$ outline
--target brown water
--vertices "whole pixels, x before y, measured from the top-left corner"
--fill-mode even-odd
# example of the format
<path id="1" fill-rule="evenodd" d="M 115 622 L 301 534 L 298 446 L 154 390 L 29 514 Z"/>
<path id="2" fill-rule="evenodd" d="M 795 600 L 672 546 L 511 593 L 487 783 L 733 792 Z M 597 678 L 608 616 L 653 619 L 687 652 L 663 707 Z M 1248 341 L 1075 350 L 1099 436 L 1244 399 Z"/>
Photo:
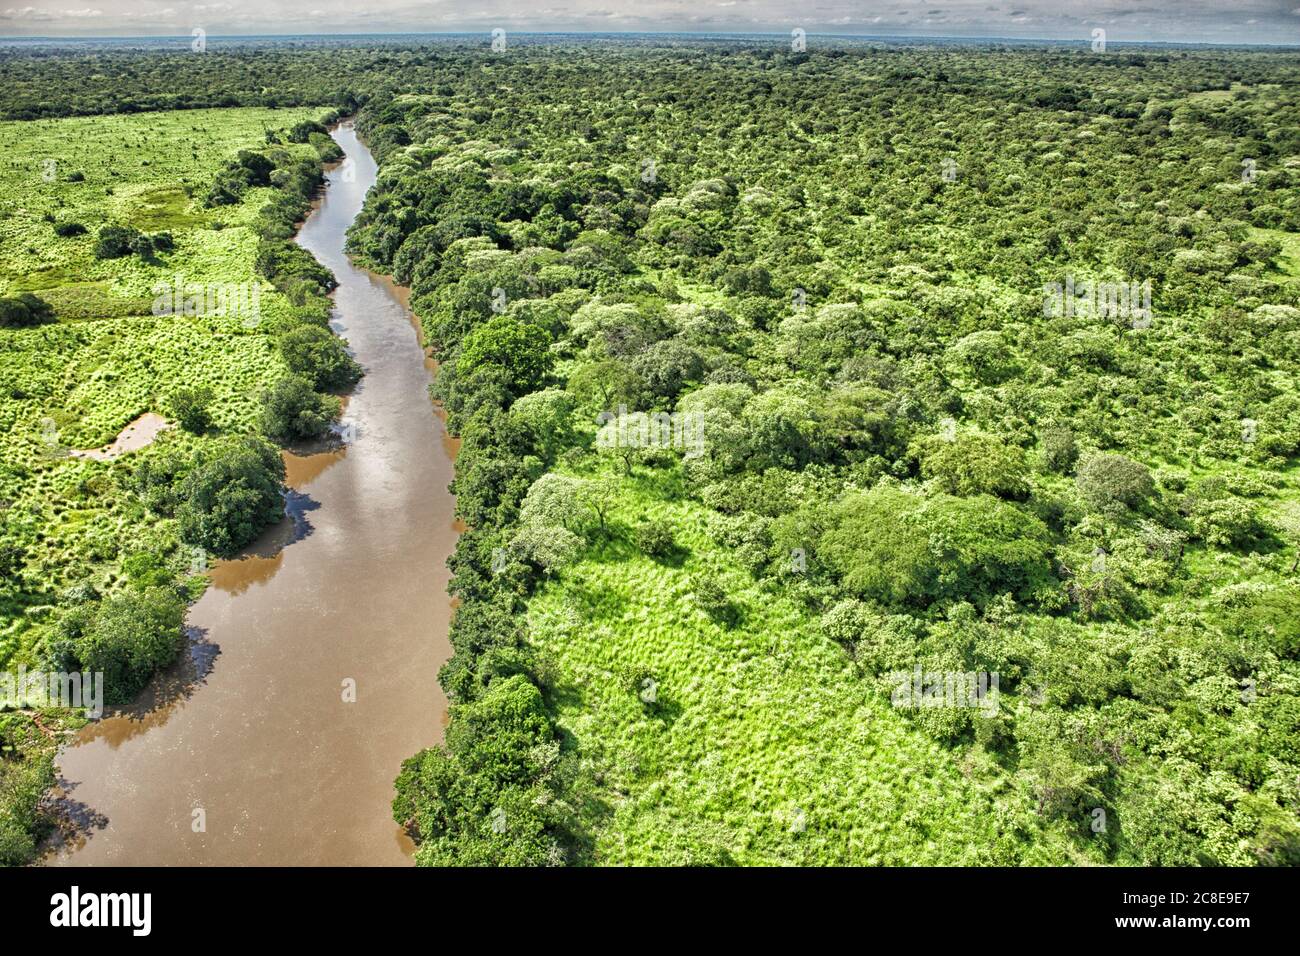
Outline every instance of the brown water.
<path id="1" fill-rule="evenodd" d="M 328 176 L 328 191 L 298 237 L 338 278 L 334 324 L 367 372 L 348 402 L 344 420 L 357 428 L 347 447 L 310 455 L 287 455 L 290 518 L 271 530 L 246 557 L 214 567 L 211 587 L 188 613 L 195 640 L 189 656 L 157 680 L 136 706 L 88 725 L 59 755 L 65 804 L 78 824 L 78 835 L 48 860 L 56 864 L 305 864 L 408 864 L 411 846 L 391 818 L 392 783 L 403 759 L 441 739 L 445 701 L 435 676 L 449 652 L 446 560 L 455 544 L 450 447 L 427 393 L 431 374 L 409 313 L 390 282 L 351 265 L 343 252 L 344 236 L 376 175 L 375 162 L 349 126 L 333 133 L 348 158 Z M 355 681 L 355 702 L 345 701 L 345 681 Z"/>

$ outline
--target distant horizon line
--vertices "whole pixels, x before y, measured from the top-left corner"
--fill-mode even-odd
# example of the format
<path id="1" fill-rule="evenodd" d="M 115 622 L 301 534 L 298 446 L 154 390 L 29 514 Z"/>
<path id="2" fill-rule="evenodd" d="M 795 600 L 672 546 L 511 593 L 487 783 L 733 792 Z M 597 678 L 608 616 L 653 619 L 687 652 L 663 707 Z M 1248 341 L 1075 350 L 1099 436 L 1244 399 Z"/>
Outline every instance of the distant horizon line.
<path id="1" fill-rule="evenodd" d="M 843 33 L 807 31 L 808 36 L 873 40 L 941 40 L 971 42 L 1043 43 L 1088 45 L 1091 41 L 1088 37 L 1043 37 L 984 35 Z M 681 36 L 746 38 L 788 37 L 784 32 L 665 30 L 658 31 L 578 30 L 527 30 L 513 29 L 510 34 L 521 36 L 662 37 Z M 431 36 L 450 37 L 489 36 L 489 29 L 447 31 L 421 31 L 401 30 L 359 33 L 349 32 L 207 33 L 213 39 L 341 38 L 413 37 Z M 137 40 L 190 40 L 193 33 L 134 34 L 0 35 L 0 43 L 17 42 L 83 42 Z M 1217 48 L 1254 47 L 1273 49 L 1300 49 L 1300 39 L 1286 43 L 1210 40 L 1115 40 L 1107 40 L 1108 46 L 1191 46 Z"/>

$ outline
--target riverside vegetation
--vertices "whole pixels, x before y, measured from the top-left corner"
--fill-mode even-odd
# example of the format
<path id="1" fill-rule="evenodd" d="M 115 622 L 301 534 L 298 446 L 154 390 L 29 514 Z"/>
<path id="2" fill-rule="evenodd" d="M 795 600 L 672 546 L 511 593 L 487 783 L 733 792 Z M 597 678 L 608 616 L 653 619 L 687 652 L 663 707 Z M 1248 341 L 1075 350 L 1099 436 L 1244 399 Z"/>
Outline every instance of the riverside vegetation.
<path id="1" fill-rule="evenodd" d="M 1295 466 L 1300 444 L 1300 56 L 1292 52 L 810 43 L 806 54 L 759 40 L 661 47 L 354 45 L 321 51 L 224 52 L 222 62 L 162 53 L 122 53 L 133 80 L 110 96 L 67 61 L 4 60 L 4 112 L 17 118 L 174 105 L 305 103 L 351 107 L 382 168 L 349 243 L 356 258 L 406 284 L 440 368 L 434 388 L 461 443 L 453 492 L 466 527 L 453 558 L 453 656 L 439 677 L 453 704 L 445 744 L 413 756 L 399 772 L 393 816 L 415 836 L 420 864 L 1293 864 L 1300 861 L 1300 592 L 1300 499 Z M 996 707 L 894 707 L 895 674 L 997 674 Z M 621 410 L 629 417 L 673 413 L 702 423 L 702 447 L 620 441 Z M 1102 293 L 1103 307 L 1061 302 L 1060 289 L 1133 289 L 1151 296 Z M 34 80 L 44 69 L 68 78 L 66 93 L 38 106 Z M 157 447 L 163 508 L 185 507 Z M 122 494 L 143 513 L 149 480 Z"/>
<path id="2" fill-rule="evenodd" d="M 360 371 L 328 328 L 332 276 L 290 240 L 322 181 L 321 164 L 339 157 L 324 125 L 335 114 L 321 106 L 308 109 L 220 109 L 0 123 L 5 198 L 1 212 L 0 415 L 4 432 L 0 464 L 0 665 L 8 670 L 104 673 L 106 702 L 125 704 L 185 647 L 184 604 L 201 592 L 207 556 L 230 556 L 281 517 L 284 464 L 272 443 L 325 436 L 338 413 L 338 399 L 325 393 L 354 383 Z M 78 723 L 68 711 L 18 694 L 0 720 L 0 863 L 26 863 L 54 822 L 40 798 L 53 781 L 53 757 L 63 731 Z M 146 411 L 164 415 L 173 423 L 151 446 L 100 460 L 72 455 L 73 450 L 101 448 Z"/>

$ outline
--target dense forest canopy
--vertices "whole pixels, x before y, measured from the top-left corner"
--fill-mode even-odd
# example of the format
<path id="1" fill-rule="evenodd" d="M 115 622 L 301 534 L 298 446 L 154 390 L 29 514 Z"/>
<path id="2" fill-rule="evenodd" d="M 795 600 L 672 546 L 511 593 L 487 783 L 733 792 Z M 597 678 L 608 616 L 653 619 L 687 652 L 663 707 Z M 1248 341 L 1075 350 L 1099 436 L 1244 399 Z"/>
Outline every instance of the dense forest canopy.
<path id="1" fill-rule="evenodd" d="M 998 793 L 970 799 L 1001 821 L 989 858 L 1171 863 L 1296 861 L 1296 572 L 1295 456 L 1300 445 L 1296 260 L 1300 129 L 1294 56 L 1152 50 L 870 49 L 806 53 L 739 47 L 724 51 L 478 55 L 421 90 L 367 99 L 359 124 L 384 166 L 352 238 L 356 253 L 413 286 L 413 303 L 443 364 L 437 388 L 464 440 L 455 489 L 470 530 L 456 555 L 456 656 L 443 675 L 449 694 L 484 721 L 522 671 L 558 702 L 575 687 L 563 638 L 548 636 L 555 614 L 625 628 L 582 595 L 592 565 L 662 548 L 663 531 L 571 518 L 631 495 L 633 516 L 681 499 L 700 503 L 710 545 L 754 576 L 759 592 L 791 599 L 882 696 L 896 672 L 998 674 L 1002 704 L 992 719 L 959 709 L 920 709 L 913 722 L 983 774 Z M 709 817 L 653 825 L 620 806 L 672 771 L 673 745 L 635 743 L 624 754 L 579 731 L 589 712 L 556 702 L 562 730 L 598 783 L 555 783 L 559 769 L 524 760 L 468 797 L 483 742 L 466 732 L 407 768 L 400 803 L 436 860 L 483 859 L 477 819 L 524 788 L 553 788 L 573 811 L 522 824 L 512 852 L 611 860 L 609 828 L 668 844 L 641 859 L 809 859 L 786 845 L 748 853 Z M 604 461 L 596 416 L 619 409 L 702 417 L 704 453 L 640 448 Z M 550 357 L 521 379 L 519 360 L 496 358 L 484 339 L 527 350 L 528 328 Z M 686 594 L 726 629 L 735 607 L 706 580 Z M 557 443 L 535 424 L 557 416 L 575 433 Z M 648 745 L 659 772 L 618 769 Z M 671 666 L 652 658 L 642 677 L 665 682 Z M 519 742 L 535 749 L 551 732 L 538 723 Z M 869 821 L 821 818 L 831 831 Z M 1070 307 L 1044 290 L 1072 289 Z M 821 859 L 844 858 L 832 838 Z"/>

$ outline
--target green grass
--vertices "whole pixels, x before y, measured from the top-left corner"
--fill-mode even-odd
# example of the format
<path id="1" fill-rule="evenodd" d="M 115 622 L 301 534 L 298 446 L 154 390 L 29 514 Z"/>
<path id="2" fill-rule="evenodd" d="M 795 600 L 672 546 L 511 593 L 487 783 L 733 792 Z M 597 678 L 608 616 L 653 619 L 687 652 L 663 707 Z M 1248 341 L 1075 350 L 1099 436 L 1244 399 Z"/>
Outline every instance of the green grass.
<path id="1" fill-rule="evenodd" d="M 1062 862 L 1051 842 L 1026 851 L 995 812 L 993 795 L 1007 785 L 993 766 L 967 764 L 911 726 L 836 644 L 819 634 L 812 617 L 785 596 L 762 590 L 708 534 L 705 508 L 663 495 L 653 478 L 623 479 L 612 526 L 626 528 L 648 519 L 667 520 L 688 556 L 676 566 L 646 558 L 619 535 L 597 547 L 544 588 L 530 603 L 530 631 L 552 683 L 559 724 L 596 776 L 600 799 L 611 811 L 597 832 L 596 861 L 603 864 L 669 865 L 682 863 L 931 865 Z M 723 584 L 738 611 L 734 627 L 712 621 L 691 600 L 691 576 L 701 572 Z M 658 707 L 647 708 L 635 690 L 641 673 L 656 681 Z"/>
<path id="2" fill-rule="evenodd" d="M 1278 263 L 1282 270 L 1293 279 L 1300 279 L 1300 233 L 1294 233 L 1281 230 L 1257 228 L 1252 227 L 1249 231 L 1251 239 L 1277 241 L 1282 245 L 1282 251 L 1278 258 Z"/>
<path id="3" fill-rule="evenodd" d="M 321 111 L 250 108 L 0 123 L 0 248 L 0 294 L 31 290 L 53 305 L 60 321 L 43 327 L 0 331 L 0 536 L 23 551 L 18 571 L 0 585 L 0 667 L 29 659 L 63 587 L 86 579 L 103 588 L 117 581 L 121 556 L 155 546 L 159 522 L 132 501 L 124 488 L 136 453 L 108 463 L 51 456 L 50 441 L 60 449 L 100 447 L 146 410 L 165 413 L 166 396 L 179 386 L 211 386 L 216 432 L 248 430 L 257 421 L 259 393 L 285 371 L 266 328 L 291 308 L 285 299 L 255 273 L 254 218 L 273 190 L 253 189 L 239 205 L 207 210 L 201 201 L 217 172 L 241 149 L 262 148 L 267 128 L 282 130 Z M 153 286 L 178 274 L 194 282 L 259 283 L 262 323 L 249 328 L 242 317 L 152 316 Z M 94 259 L 95 233 L 108 222 L 125 223 L 146 231 L 172 231 L 176 247 L 153 262 L 134 256 L 108 261 Z M 86 225 L 87 235 L 60 239 L 44 214 Z M 41 177 L 48 157 L 56 161 L 54 181 Z M 295 155 L 315 156 L 312 146 L 286 146 Z M 85 182 L 68 181 L 73 171 L 84 173 Z"/>

